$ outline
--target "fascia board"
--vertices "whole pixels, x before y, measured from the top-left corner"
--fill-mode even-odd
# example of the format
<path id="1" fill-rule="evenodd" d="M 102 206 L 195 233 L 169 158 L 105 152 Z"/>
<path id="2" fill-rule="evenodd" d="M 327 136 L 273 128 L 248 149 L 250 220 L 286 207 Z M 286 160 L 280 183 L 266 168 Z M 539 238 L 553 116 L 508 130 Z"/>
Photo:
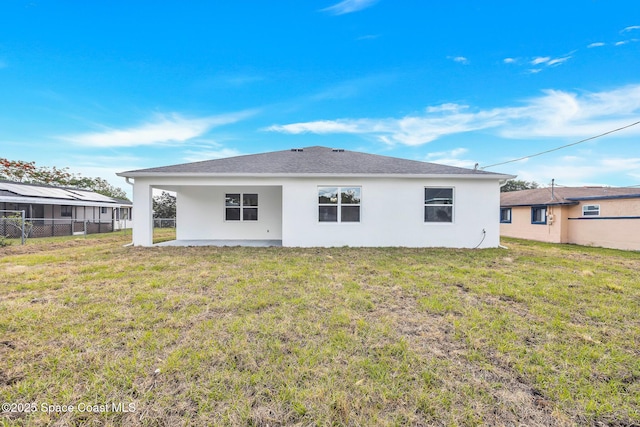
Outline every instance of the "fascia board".
<path id="1" fill-rule="evenodd" d="M 257 173 L 253 174 L 241 173 L 171 173 L 171 174 L 159 172 L 153 173 L 118 173 L 117 175 L 122 177 L 137 178 L 284 178 L 288 179 L 305 178 L 373 178 L 383 179 L 386 178 L 443 179 L 470 179 L 495 180 L 512 179 L 516 177 L 515 175 L 496 174 L 481 174 L 477 175 L 472 173 L 468 174 L 343 174 L 321 173 L 297 174 L 267 173 Z"/>

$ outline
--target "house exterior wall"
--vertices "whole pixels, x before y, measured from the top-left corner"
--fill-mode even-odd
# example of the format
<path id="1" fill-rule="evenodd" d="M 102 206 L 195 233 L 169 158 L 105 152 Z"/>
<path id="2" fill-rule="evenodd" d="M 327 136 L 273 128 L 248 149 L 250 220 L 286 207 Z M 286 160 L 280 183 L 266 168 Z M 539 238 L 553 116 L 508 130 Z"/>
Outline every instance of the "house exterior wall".
<path id="1" fill-rule="evenodd" d="M 482 241 L 481 247 L 496 247 L 499 243 L 498 211 L 499 203 L 499 187 L 497 181 L 479 181 L 465 180 L 346 178 L 328 179 L 301 179 L 283 186 L 283 246 L 396 246 L 419 247 L 475 247 Z M 361 220 L 357 223 L 327 223 L 318 221 L 318 186 L 361 186 Z M 454 187 L 454 217 L 452 223 L 424 223 L 424 187 Z M 483 229 L 487 232 L 482 242 Z"/>
<path id="2" fill-rule="evenodd" d="M 575 205 L 553 206 L 548 206 L 548 214 L 554 214 L 554 219 L 551 224 L 531 224 L 531 206 L 517 207 L 512 207 L 512 223 L 500 223 L 500 232 L 502 236 L 534 240 L 555 243 L 565 243 L 630 250 L 640 250 L 640 199 L 609 199 L 582 201 Z M 583 205 L 600 205 L 600 216 L 583 216 Z"/>
<path id="3" fill-rule="evenodd" d="M 609 199 L 603 200 L 581 201 L 579 205 L 571 206 L 568 213 L 569 230 L 567 242 L 576 244 L 630 250 L 640 250 L 640 199 Z M 600 205 L 600 216 L 584 217 L 582 211 L 584 205 Z"/>
<path id="4" fill-rule="evenodd" d="M 206 239 L 259 239 L 282 240 L 283 246 L 302 247 L 327 246 L 396 246 L 421 247 L 497 247 L 499 243 L 499 184 L 497 179 L 362 178 L 354 177 L 334 178 L 220 177 L 222 178 L 175 177 L 136 177 L 134 187 L 134 205 L 136 212 L 134 216 L 133 241 L 135 245 L 150 246 L 152 242 L 151 188 L 177 192 L 177 240 Z M 319 186 L 361 186 L 361 221 L 357 223 L 334 223 L 318 222 L 318 190 Z M 424 223 L 424 187 L 454 187 L 454 217 L 452 223 Z M 224 195 L 228 192 L 257 192 L 259 196 L 259 222 L 224 222 Z"/>
<path id="5" fill-rule="evenodd" d="M 567 216 L 563 206 L 547 206 L 547 219 L 546 224 L 536 224 L 532 223 L 532 206 L 511 207 L 511 223 L 500 223 L 500 236 L 519 238 L 554 243 L 562 243 L 566 242 L 566 238 Z M 549 215 L 553 215 L 553 220 L 549 221 Z"/>
<path id="6" fill-rule="evenodd" d="M 177 192 L 176 206 L 177 210 L 177 239 L 182 240 L 205 239 L 225 239 L 240 240 L 249 239 L 282 240 L 282 194 L 281 187 L 275 186 L 242 186 L 224 185 L 222 186 L 199 186 L 181 187 Z M 226 193 L 258 193 L 258 221 L 225 221 L 225 197 Z"/>

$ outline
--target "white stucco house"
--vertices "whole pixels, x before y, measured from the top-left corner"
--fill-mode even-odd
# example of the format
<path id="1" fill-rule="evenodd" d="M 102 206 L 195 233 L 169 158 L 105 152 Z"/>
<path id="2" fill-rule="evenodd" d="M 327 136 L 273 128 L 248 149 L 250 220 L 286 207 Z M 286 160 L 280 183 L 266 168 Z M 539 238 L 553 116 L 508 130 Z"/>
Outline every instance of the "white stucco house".
<path id="1" fill-rule="evenodd" d="M 132 184 L 134 209 L 133 245 L 148 246 L 153 245 L 152 190 L 157 189 L 176 192 L 177 201 L 176 244 L 190 245 L 216 241 L 251 242 L 261 241 L 289 247 L 378 246 L 483 248 L 499 246 L 500 186 L 514 176 L 483 171 L 324 147 L 310 147 L 123 172 L 118 174 Z"/>

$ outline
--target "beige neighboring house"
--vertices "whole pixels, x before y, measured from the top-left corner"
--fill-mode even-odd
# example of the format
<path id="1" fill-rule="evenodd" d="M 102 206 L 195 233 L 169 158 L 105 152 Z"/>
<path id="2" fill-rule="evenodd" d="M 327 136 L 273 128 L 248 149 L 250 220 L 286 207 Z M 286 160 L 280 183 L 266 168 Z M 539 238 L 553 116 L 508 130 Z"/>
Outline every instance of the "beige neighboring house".
<path id="1" fill-rule="evenodd" d="M 567 243 L 630 250 L 640 250 L 640 188 L 592 187 L 554 187 L 501 193 L 500 226 L 501 236 L 528 239 L 556 243 Z"/>

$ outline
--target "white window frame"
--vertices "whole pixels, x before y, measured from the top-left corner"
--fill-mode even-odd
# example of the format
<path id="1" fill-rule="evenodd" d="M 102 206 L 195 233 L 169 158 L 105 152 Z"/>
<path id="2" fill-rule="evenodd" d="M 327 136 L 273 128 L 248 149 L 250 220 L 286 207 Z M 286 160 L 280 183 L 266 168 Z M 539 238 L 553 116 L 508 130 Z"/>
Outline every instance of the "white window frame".
<path id="1" fill-rule="evenodd" d="M 360 224 L 362 221 L 362 186 L 358 185 L 321 185 L 316 188 L 318 223 L 323 224 Z M 344 189 L 348 189 L 350 188 L 355 188 L 359 189 L 360 195 L 360 203 L 355 204 L 342 204 L 341 195 Z M 320 203 L 319 198 L 321 189 L 337 189 L 337 198 L 336 203 Z M 347 207 L 358 207 L 359 210 L 358 221 L 343 221 L 342 216 L 342 206 Z M 320 207 L 336 207 L 337 211 L 336 221 L 322 221 L 320 215 Z"/>
<path id="2" fill-rule="evenodd" d="M 259 193 L 253 192 L 226 192 L 224 200 L 224 211 L 223 213 L 225 222 L 230 222 L 234 223 L 241 222 L 258 222 L 260 217 L 259 212 L 260 198 Z M 240 212 L 239 219 L 227 219 L 227 209 L 239 209 Z M 244 205 L 244 195 L 255 195 L 257 204 L 255 205 Z M 244 209 L 256 209 L 256 219 L 244 219 Z M 229 195 L 236 195 L 237 193 L 239 196 L 239 205 L 227 205 L 227 199 Z"/>
<path id="3" fill-rule="evenodd" d="M 585 217 L 595 217 L 600 216 L 600 205 L 598 204 L 589 204 L 587 205 L 583 205 L 582 208 L 582 216 Z M 592 208 L 594 207 L 597 209 L 589 209 L 587 208 Z M 592 213 L 587 213 L 587 212 L 591 212 Z"/>
<path id="4" fill-rule="evenodd" d="M 432 224 L 438 225 L 449 224 L 453 224 L 455 218 L 456 192 L 455 187 L 449 186 L 425 186 L 423 189 L 423 212 L 422 212 L 424 224 Z M 427 189 L 436 189 L 443 190 L 441 189 L 451 190 L 451 204 L 427 204 L 426 195 Z M 425 217 L 426 217 L 426 207 L 451 207 L 451 216 L 450 221 L 427 221 Z"/>

